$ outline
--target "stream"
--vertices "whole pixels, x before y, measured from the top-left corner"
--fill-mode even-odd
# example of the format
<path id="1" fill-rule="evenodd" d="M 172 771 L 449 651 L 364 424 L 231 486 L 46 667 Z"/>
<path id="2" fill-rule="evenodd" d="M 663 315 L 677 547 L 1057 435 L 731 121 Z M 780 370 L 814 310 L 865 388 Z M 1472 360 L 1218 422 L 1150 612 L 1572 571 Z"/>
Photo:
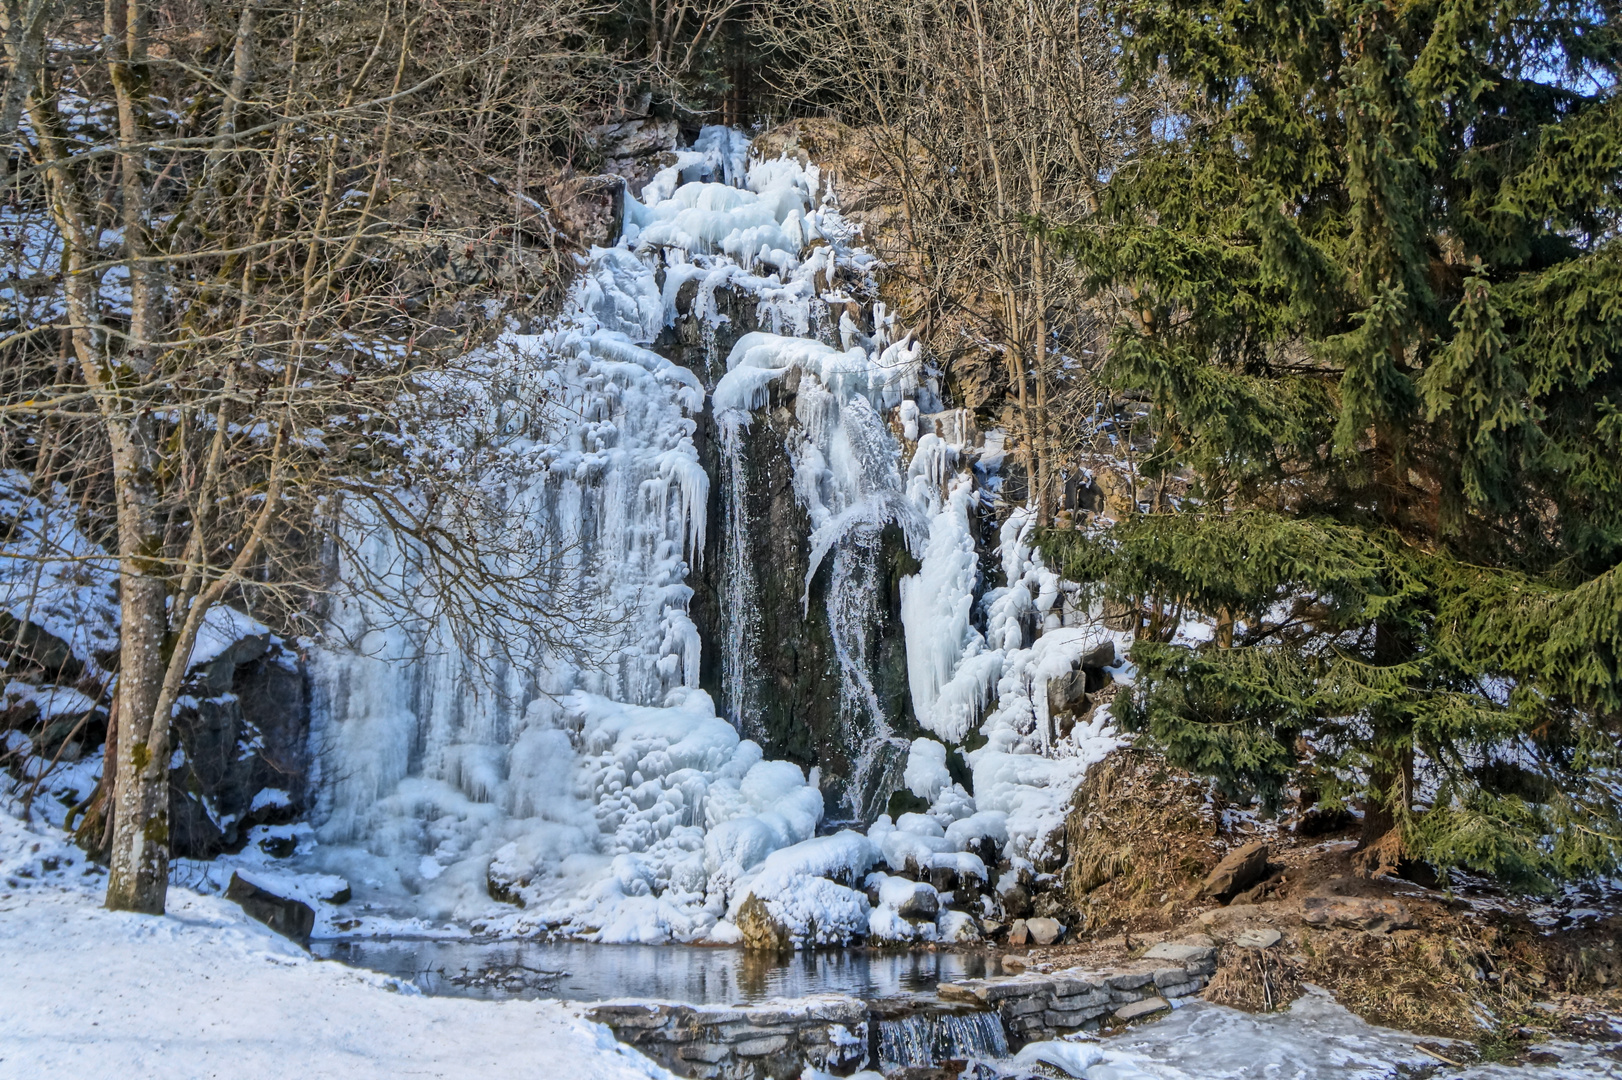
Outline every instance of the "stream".
<path id="1" fill-rule="evenodd" d="M 885 1071 L 938 1064 L 951 1055 L 980 1058 L 980 1077 L 1061 1077 L 1068 1073 L 1024 1054 L 1015 1057 L 1000 1033 L 974 1021 L 989 1014 L 930 1013 L 939 982 L 1002 974 L 996 953 L 852 948 L 764 955 L 737 948 L 500 940 L 398 938 L 314 941 L 313 955 L 397 977 L 429 994 L 493 999 L 555 999 L 587 1003 L 629 998 L 703 1005 L 746 1005 L 826 993 L 849 995 L 877 1003 L 906 1001 L 925 1010 L 879 1022 L 879 1060 L 868 1064 Z M 1314 988 L 1282 1013 L 1255 1015 L 1197 1000 L 1104 1039 L 1086 1034 L 1052 1044 L 1084 1080 L 1439 1080 L 1591 1080 L 1622 1075 L 1618 1046 L 1560 1041 L 1543 1045 L 1537 1064 L 1475 1064 L 1454 1068 L 1417 1048 L 1420 1043 L 1468 1058 L 1470 1047 L 1369 1025 L 1335 1003 L 1326 991 Z"/>
<path id="2" fill-rule="evenodd" d="M 486 998 L 545 998 L 585 1002 L 638 998 L 702 1005 L 737 1005 L 823 993 L 837 993 L 870 1000 L 904 997 L 931 1001 L 937 982 L 1001 974 L 995 953 L 869 949 L 803 950 L 787 955 L 761 954 L 738 948 L 670 945 L 603 945 L 578 942 L 496 941 L 395 938 L 311 942 L 312 954 L 397 977 L 429 994 Z"/>

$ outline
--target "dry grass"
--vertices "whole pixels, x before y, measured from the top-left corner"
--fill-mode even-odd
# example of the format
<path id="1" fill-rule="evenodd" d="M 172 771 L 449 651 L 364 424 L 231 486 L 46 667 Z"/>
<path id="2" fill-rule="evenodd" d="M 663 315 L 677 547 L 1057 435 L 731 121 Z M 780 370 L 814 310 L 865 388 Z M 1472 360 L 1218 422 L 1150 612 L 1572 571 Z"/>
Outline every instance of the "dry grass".
<path id="1" fill-rule="evenodd" d="M 1082 933 L 1097 937 L 1125 927 L 1139 933 L 1175 927 L 1188 917 L 1195 887 L 1218 858 L 1216 824 L 1200 781 L 1168 766 L 1160 755 L 1136 747 L 1117 751 L 1090 769 L 1067 818 L 1066 837 L 1069 856 L 1065 870 L 1065 897 L 1078 917 Z"/>
<path id="2" fill-rule="evenodd" d="M 1286 1007 L 1302 994 L 1301 969 L 1294 959 L 1277 949 L 1228 948 L 1221 955 L 1218 969 L 1203 995 L 1208 1001 L 1253 1012 L 1275 1011 Z"/>
<path id="3" fill-rule="evenodd" d="M 1538 992 L 1546 957 L 1532 940 L 1507 940 L 1495 930 L 1456 919 L 1443 926 L 1384 937 L 1364 934 L 1309 934 L 1302 940 L 1303 978 L 1330 990 L 1344 1006 L 1370 1022 L 1426 1034 L 1479 1041 L 1488 1032 L 1523 1023 Z"/>

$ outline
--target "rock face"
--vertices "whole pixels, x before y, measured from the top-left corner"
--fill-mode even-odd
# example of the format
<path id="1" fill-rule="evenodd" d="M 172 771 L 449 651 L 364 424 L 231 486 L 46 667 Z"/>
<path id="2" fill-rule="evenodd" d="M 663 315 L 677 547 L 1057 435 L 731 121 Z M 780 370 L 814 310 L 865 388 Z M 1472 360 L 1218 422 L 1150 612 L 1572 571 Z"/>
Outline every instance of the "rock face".
<path id="1" fill-rule="evenodd" d="M 1200 888 L 1200 895 L 1226 901 L 1266 877 L 1269 850 L 1266 844 L 1261 842 L 1252 842 L 1231 852 L 1223 858 L 1207 877 Z"/>
<path id="2" fill-rule="evenodd" d="M 252 634 L 234 642 L 208 663 L 197 666 L 188 677 L 174 723 L 179 751 L 172 760 L 170 809 L 172 854 L 205 860 L 226 851 L 240 850 L 252 825 L 285 823 L 303 813 L 308 759 L 309 708 L 304 672 L 299 657 L 267 634 Z"/>
<path id="3" fill-rule="evenodd" d="M 711 483 L 703 565 L 687 578 L 694 591 L 689 611 L 702 639 L 700 681 L 722 714 L 741 722 L 744 734 L 760 743 L 766 756 L 820 768 L 828 783 L 829 816 L 840 817 L 840 803 L 879 814 L 905 759 L 905 745 L 885 749 L 888 759 L 870 773 L 869 791 L 847 791 L 840 785 L 855 773 L 853 756 L 866 742 L 852 737 L 840 703 L 841 669 L 828 611 L 835 557 L 831 552 L 812 579 L 807 603 L 805 578 L 809 567 L 809 519 L 795 492 L 793 465 L 784 444 L 794 426 L 796 379 L 793 373 L 771 387 L 769 406 L 736 434 L 740 445 L 730 454 L 708 398 L 693 439 Z M 899 530 L 892 525 L 875 536 L 864 598 L 871 606 L 865 656 L 854 657 L 871 680 L 875 698 L 897 736 L 908 740 L 922 732 L 912 719 L 903 631 L 899 615 L 899 579 L 914 569 Z M 725 372 L 726 359 L 739 336 L 762 328 L 753 301 L 745 302 L 725 287 L 714 291 L 715 304 L 727 320 L 711 331 L 692 313 L 697 282 L 691 282 L 676 296 L 677 320 L 653 345 L 656 351 L 694 372 L 709 392 Z M 727 560 L 729 535 L 742 541 L 742 558 Z"/>
<path id="4" fill-rule="evenodd" d="M 314 910 L 301 901 L 279 896 L 234 872 L 224 897 L 239 904 L 247 914 L 265 924 L 276 932 L 307 948 L 314 925 Z"/>

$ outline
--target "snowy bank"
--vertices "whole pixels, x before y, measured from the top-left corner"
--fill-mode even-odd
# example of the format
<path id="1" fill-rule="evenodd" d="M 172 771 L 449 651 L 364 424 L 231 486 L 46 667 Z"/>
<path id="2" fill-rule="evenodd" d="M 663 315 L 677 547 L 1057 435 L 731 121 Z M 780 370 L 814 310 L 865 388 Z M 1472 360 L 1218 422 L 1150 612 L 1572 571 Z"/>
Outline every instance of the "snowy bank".
<path id="1" fill-rule="evenodd" d="M 420 996 L 398 981 L 313 959 L 224 901 L 172 888 L 164 918 L 109 912 L 100 907 L 101 874 L 87 871 L 82 853 L 0 811 L 0 1016 L 6 1017 L 0 1045 L 0 1078 L 53 1076 L 179 1078 L 230 1076 L 232 1080 L 397 1077 L 632 1080 L 671 1075 L 614 1040 L 610 1032 L 555 1002 L 525 1001 L 488 1002 Z"/>

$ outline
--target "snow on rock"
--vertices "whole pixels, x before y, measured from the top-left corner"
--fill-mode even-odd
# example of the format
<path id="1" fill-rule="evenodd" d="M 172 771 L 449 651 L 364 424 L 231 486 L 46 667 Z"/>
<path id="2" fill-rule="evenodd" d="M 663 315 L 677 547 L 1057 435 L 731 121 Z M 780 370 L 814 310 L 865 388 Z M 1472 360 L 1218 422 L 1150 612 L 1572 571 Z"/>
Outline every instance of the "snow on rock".
<path id="1" fill-rule="evenodd" d="M 909 791 L 928 802 L 933 803 L 944 789 L 948 788 L 952 782 L 946 763 L 947 754 L 945 745 L 924 737 L 913 741 L 903 776 L 903 782 Z"/>
<path id="2" fill-rule="evenodd" d="M 940 913 L 937 923 L 938 941 L 950 944 L 969 944 L 979 941 L 981 937 L 978 924 L 972 916 L 962 911 L 945 910 Z"/>
<path id="3" fill-rule="evenodd" d="M 270 629 L 251 617 L 224 604 L 215 604 L 204 613 L 189 660 L 188 668 L 195 668 L 215 660 L 238 642 L 253 637 L 270 638 Z"/>
<path id="4" fill-rule="evenodd" d="M 878 872 L 868 876 L 866 884 L 869 893 L 878 897 L 868 919 L 868 935 L 874 941 L 899 943 L 936 940 L 938 933 L 936 919 L 941 909 L 939 895 L 931 885 Z"/>
<path id="5" fill-rule="evenodd" d="M 456 1080 L 588 1077 L 618 1080 L 669 1078 L 670 1073 L 615 1041 L 606 1027 L 583 1020 L 569 1005 L 542 1001 L 491 1002 L 419 995 L 408 983 L 315 959 L 223 900 L 173 888 L 164 918 L 112 912 L 100 907 L 102 878 L 58 832 L 30 829 L 0 806 L 0 1015 L 6 1017 L 0 1076 L 137 1076 L 165 1080 L 219 1075 L 242 1080 L 280 1080 L 291 1075 L 312 1080 L 429 1075 Z"/>
<path id="6" fill-rule="evenodd" d="M 60 717 L 80 717 L 98 708 L 98 703 L 87 695 L 74 688 L 59 686 L 37 686 L 16 680 L 11 680 L 6 683 L 3 693 L 4 707 L 8 709 L 32 707 L 40 718 L 47 721 Z"/>
<path id="7" fill-rule="evenodd" d="M 727 920 L 736 926 L 751 901 L 762 903 L 766 914 L 794 946 L 821 944 L 844 944 L 867 933 L 869 908 L 868 897 L 850 887 L 861 881 L 878 856 L 867 838 L 858 832 L 845 830 L 831 835 L 809 839 L 774 852 L 763 860 L 757 870 L 738 882 Z"/>
<path id="8" fill-rule="evenodd" d="M 17 470 L 0 470 L 0 531 L 8 536 L 0 555 L 0 611 L 23 623 L 34 625 L 63 645 L 71 658 L 94 669 L 96 656 L 108 656 L 117 650 L 119 609 L 116 560 L 81 531 L 70 494 L 58 484 L 45 493 L 32 493 L 30 475 Z"/>

